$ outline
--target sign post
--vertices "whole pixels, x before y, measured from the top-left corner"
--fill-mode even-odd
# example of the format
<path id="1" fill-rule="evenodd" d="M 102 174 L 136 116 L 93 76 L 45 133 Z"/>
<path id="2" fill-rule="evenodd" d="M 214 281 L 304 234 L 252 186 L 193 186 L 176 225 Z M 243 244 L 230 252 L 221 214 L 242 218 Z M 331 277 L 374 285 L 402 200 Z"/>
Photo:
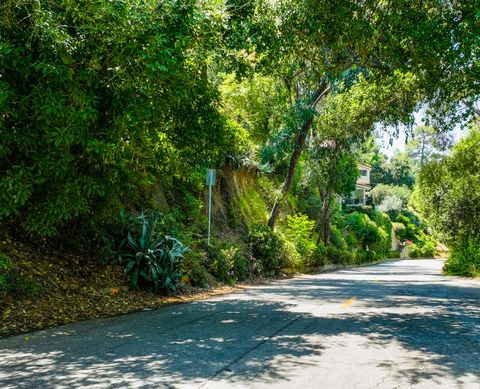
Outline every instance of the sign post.
<path id="1" fill-rule="evenodd" d="M 211 219 L 212 197 L 212 186 L 215 185 L 216 179 L 216 170 L 214 169 L 207 169 L 206 184 L 207 184 L 209 188 L 208 203 L 208 235 L 207 242 L 209 246 L 210 244 L 211 232 Z"/>

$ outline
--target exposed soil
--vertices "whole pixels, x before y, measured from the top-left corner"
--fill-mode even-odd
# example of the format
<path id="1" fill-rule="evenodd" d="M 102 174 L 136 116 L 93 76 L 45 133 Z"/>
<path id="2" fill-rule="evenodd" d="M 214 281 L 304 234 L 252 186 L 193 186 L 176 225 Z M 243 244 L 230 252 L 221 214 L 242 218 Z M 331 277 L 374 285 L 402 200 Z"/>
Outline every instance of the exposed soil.
<path id="1" fill-rule="evenodd" d="M 164 296 L 137 290 L 129 290 L 121 267 L 117 265 L 99 266 L 97 261 L 87 255 L 78 255 L 66 253 L 60 249 L 52 248 L 52 244 L 46 245 L 31 244 L 14 240 L 7 234 L 0 232 L 0 254 L 7 255 L 14 267 L 14 271 L 26 286 L 19 292 L 0 292 L 0 337 L 13 335 L 93 318 L 105 317 L 158 308 L 168 304 L 182 303 L 239 290 L 246 286 L 222 286 L 210 289 L 196 288 L 184 283 L 178 289 L 175 296 Z"/>

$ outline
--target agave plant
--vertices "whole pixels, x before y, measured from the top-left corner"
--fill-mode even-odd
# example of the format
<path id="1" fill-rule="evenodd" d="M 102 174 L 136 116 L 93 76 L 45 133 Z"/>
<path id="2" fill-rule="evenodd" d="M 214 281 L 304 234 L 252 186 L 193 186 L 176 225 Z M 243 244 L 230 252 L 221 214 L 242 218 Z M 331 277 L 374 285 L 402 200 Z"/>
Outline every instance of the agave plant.
<path id="1" fill-rule="evenodd" d="M 183 275 L 180 270 L 183 263 L 184 256 L 183 255 L 188 249 L 178 240 L 169 236 L 158 236 L 155 232 L 157 221 L 150 223 L 143 213 L 139 216 L 142 228 L 139 238 L 134 238 L 129 230 L 126 238 L 122 241 L 121 246 L 123 250 L 120 255 L 120 260 L 125 266 L 124 273 L 130 275 L 130 284 L 131 288 L 144 287 L 149 290 L 163 290 L 168 292 L 175 291 L 177 283 Z"/>

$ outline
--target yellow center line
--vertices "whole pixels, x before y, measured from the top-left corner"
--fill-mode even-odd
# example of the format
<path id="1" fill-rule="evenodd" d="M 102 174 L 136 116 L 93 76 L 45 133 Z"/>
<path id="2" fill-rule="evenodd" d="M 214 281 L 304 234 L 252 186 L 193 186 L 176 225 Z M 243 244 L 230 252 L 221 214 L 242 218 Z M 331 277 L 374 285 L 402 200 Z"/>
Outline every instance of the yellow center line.
<path id="1" fill-rule="evenodd" d="M 355 302 L 357 298 L 355 297 L 351 297 L 342 304 L 342 307 L 347 307 L 351 305 Z"/>

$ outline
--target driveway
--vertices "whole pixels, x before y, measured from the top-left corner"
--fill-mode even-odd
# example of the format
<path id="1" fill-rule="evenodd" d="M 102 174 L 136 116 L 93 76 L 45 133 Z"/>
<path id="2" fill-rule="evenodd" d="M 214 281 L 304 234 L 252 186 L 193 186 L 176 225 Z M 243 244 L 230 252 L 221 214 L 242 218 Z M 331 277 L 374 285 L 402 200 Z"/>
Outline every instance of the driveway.
<path id="1" fill-rule="evenodd" d="M 480 281 L 441 276 L 442 260 L 404 260 L 324 274 L 300 277 L 251 288 L 241 292 L 192 303 L 113 318 L 89 321 L 16 337 L 0 340 L 0 388 L 140 387 L 207 388 L 249 387 L 254 388 L 436 388 L 480 388 Z"/>

